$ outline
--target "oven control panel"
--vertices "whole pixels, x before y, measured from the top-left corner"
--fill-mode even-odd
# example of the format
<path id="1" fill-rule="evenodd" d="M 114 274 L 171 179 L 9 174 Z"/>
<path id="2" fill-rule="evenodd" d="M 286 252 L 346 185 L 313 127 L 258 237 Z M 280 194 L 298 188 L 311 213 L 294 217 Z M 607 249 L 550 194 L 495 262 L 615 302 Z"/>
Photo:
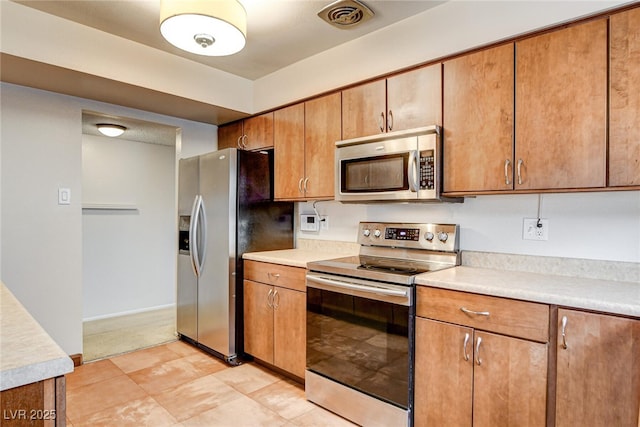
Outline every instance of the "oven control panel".
<path id="1" fill-rule="evenodd" d="M 458 250 L 459 238 L 459 226 L 454 224 L 408 223 L 359 222 L 358 244 L 369 246 L 395 247 L 453 252 Z"/>

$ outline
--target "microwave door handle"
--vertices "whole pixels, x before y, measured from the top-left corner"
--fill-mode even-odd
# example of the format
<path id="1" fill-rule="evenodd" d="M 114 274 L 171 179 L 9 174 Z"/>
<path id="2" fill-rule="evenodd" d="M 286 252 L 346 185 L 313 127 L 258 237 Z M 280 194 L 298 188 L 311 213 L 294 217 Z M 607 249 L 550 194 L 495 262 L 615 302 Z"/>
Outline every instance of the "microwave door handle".
<path id="1" fill-rule="evenodd" d="M 419 188 L 418 175 L 419 175 L 418 170 L 419 163 L 418 156 L 418 151 L 411 151 L 410 154 L 407 173 L 408 177 L 409 189 L 412 192 L 417 192 Z"/>

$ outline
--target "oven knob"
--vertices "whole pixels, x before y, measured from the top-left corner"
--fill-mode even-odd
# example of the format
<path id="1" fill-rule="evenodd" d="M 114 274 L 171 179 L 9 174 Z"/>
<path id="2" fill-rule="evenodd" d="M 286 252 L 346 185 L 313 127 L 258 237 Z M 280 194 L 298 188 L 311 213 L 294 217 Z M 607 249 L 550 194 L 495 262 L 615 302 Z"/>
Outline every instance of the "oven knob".
<path id="1" fill-rule="evenodd" d="M 369 229 L 365 229 L 363 230 L 363 234 L 365 237 L 369 237 L 371 233 Z"/>
<path id="2" fill-rule="evenodd" d="M 374 237 L 379 238 L 381 235 L 381 231 L 378 229 L 377 228 L 374 232 Z"/>
<path id="3" fill-rule="evenodd" d="M 434 236 L 435 235 L 431 232 L 427 232 L 425 235 L 425 238 L 426 240 L 431 242 L 433 240 Z"/>
<path id="4" fill-rule="evenodd" d="M 446 242 L 448 238 L 448 234 L 445 232 L 441 232 L 438 234 L 438 238 L 442 243 Z"/>

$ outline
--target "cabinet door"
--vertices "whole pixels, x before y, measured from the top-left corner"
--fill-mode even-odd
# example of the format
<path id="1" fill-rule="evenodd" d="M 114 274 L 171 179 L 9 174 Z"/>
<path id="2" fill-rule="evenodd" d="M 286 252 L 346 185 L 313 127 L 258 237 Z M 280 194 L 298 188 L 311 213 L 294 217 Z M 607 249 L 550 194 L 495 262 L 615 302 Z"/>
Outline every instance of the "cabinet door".
<path id="1" fill-rule="evenodd" d="M 640 320 L 635 320 L 577 311 L 560 309 L 558 315 L 556 422 L 556 427 L 591 426 L 637 426 L 639 421 L 640 391 Z M 563 328 L 563 318 L 566 322 Z"/>
<path id="2" fill-rule="evenodd" d="M 427 426 L 470 427 L 472 423 L 473 359 L 473 329 L 417 317 L 416 322 L 415 359 L 415 380 L 414 415 L 415 426 Z"/>
<path id="3" fill-rule="evenodd" d="M 242 121 L 238 121 L 232 123 L 223 125 L 218 128 L 218 148 L 219 150 L 227 148 L 239 148 L 239 141 L 243 134 L 243 128 Z"/>
<path id="4" fill-rule="evenodd" d="M 609 186 L 627 186 L 640 185 L 640 127 L 637 122 L 640 115 L 640 7 L 610 16 L 610 112 L 609 149 Z"/>
<path id="5" fill-rule="evenodd" d="M 393 131 L 411 129 L 425 126 L 442 124 L 442 64 L 436 64 L 393 76 L 387 79 L 387 131 Z"/>
<path id="6" fill-rule="evenodd" d="M 444 93 L 443 110 L 444 192 L 475 192 L 505 190 L 513 190 L 514 81 L 514 44 L 507 44 L 456 58 L 444 63 Z"/>
<path id="7" fill-rule="evenodd" d="M 516 189 L 547 189 L 603 187 L 605 183 L 606 166 L 607 90 L 607 23 L 606 18 L 577 25 L 520 41 L 516 43 L 516 158 L 516 167 L 521 173 L 516 179 Z"/>
<path id="8" fill-rule="evenodd" d="M 473 423 L 474 427 L 519 426 L 519 427 L 536 426 L 544 427 L 546 423 L 547 381 L 547 345 L 510 337 L 483 332 L 475 331 L 474 352 L 474 372 Z"/>
<path id="9" fill-rule="evenodd" d="M 273 293 L 273 287 L 248 280 L 244 280 L 244 348 L 245 352 L 268 363 L 273 364 L 273 310 L 271 306 L 271 297 Z"/>
<path id="10" fill-rule="evenodd" d="M 274 365 L 301 378 L 305 377 L 306 357 L 306 293 L 279 287 L 275 287 L 274 308 Z"/>
<path id="11" fill-rule="evenodd" d="M 385 132 L 386 124 L 386 80 L 383 79 L 372 82 L 347 89 L 342 92 L 342 139 L 348 139 L 379 134 Z"/>
<path id="12" fill-rule="evenodd" d="M 272 112 L 245 119 L 243 125 L 245 138 L 243 147 L 247 150 L 256 150 L 260 149 L 273 148 L 274 144 L 273 129 L 273 113 Z"/>
<path id="13" fill-rule="evenodd" d="M 305 139 L 305 178 L 306 198 L 317 199 L 332 199 L 334 195 L 335 175 L 334 171 L 335 155 L 335 142 L 341 139 L 341 100 L 340 93 L 336 93 L 305 102 L 305 123 L 304 127 Z"/>
<path id="14" fill-rule="evenodd" d="M 305 115 L 304 104 L 301 103 L 275 111 L 274 116 L 274 197 L 280 200 L 290 200 L 301 199 L 305 196 L 301 185 L 305 175 L 304 146 L 304 119 Z"/>

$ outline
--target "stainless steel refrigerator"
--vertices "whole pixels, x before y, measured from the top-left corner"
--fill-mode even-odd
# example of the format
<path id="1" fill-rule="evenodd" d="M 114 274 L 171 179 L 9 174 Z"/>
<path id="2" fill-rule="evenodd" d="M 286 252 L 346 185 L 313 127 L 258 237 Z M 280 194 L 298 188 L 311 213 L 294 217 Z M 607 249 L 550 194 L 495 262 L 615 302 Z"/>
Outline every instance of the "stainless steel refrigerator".
<path id="1" fill-rule="evenodd" d="M 247 252 L 293 248 L 293 203 L 273 201 L 273 152 L 250 152 L 230 148 L 198 156 L 179 160 L 179 241 L 177 291 L 177 332 L 181 338 L 233 364 L 239 363 L 238 357 L 242 352 L 243 321 L 242 298 L 242 255 Z"/>

